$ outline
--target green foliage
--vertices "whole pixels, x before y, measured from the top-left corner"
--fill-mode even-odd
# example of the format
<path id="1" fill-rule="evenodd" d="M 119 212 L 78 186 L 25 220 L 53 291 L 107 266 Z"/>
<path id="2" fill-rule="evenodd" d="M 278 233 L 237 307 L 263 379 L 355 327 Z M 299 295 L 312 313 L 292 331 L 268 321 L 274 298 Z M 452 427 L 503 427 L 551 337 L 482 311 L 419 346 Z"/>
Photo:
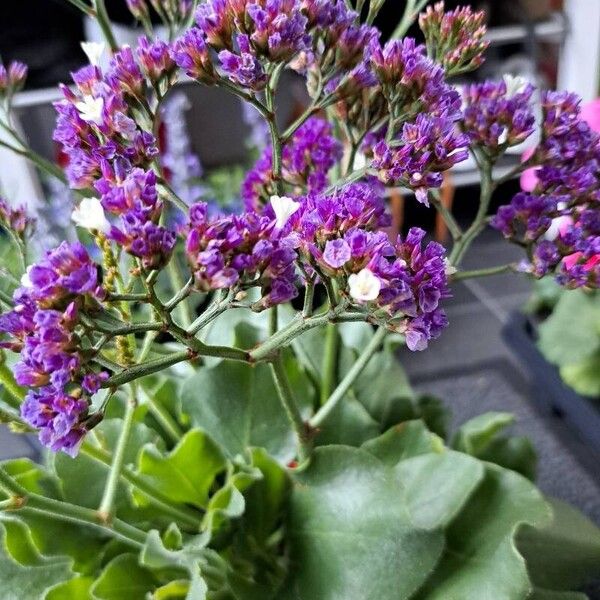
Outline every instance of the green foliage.
<path id="1" fill-rule="evenodd" d="M 3 599 L 86 600 L 420 600 L 581 600 L 576 592 L 590 575 L 599 575 L 600 531 L 573 510 L 545 500 L 523 473 L 531 478 L 535 456 L 527 440 L 506 435 L 512 417 L 505 413 L 487 413 L 462 425 L 449 448 L 444 444 L 445 412 L 436 398 L 416 397 L 394 355 L 393 338 L 375 357 L 313 438 L 316 447 L 309 461 L 295 467 L 296 441 L 266 366 L 213 360 L 182 382 L 167 378 L 150 377 L 140 383 L 165 414 L 150 408 L 150 400 L 138 408 L 125 452 L 125 470 L 117 488 L 115 517 L 134 527 L 141 540 L 129 538 L 96 521 L 93 526 L 57 520 L 44 510 L 0 510 L 0 576 Z M 100 503 L 112 453 L 123 424 L 119 411 L 96 428 L 78 457 L 49 456 L 46 468 L 21 458 L 2 465 L 28 493 L 96 510 Z M 324 364 L 318 338 L 306 334 L 284 357 L 284 366 L 305 419 L 319 409 Z M 333 384 L 337 386 L 360 351 L 373 335 L 370 326 L 341 328 Z M 209 334 L 217 344 L 225 336 L 248 348 L 265 335 L 263 326 L 253 327 L 237 317 L 231 328 L 219 323 Z M 175 444 L 165 418 L 183 431 Z"/>
<path id="2" fill-rule="evenodd" d="M 600 298 L 597 292 L 587 292 L 582 290 L 562 291 L 550 315 L 540 324 L 538 346 L 547 360 L 557 366 L 564 381 L 580 394 L 596 398 L 600 396 Z"/>

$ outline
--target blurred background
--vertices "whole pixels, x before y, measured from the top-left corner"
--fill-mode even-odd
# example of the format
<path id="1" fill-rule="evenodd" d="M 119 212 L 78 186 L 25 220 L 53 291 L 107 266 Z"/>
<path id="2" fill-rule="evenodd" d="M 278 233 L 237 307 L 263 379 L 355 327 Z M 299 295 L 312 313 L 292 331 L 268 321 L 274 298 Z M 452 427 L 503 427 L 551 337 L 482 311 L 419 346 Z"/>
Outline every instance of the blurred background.
<path id="1" fill-rule="evenodd" d="M 457 283 L 448 308 L 450 327 L 427 352 L 400 356 L 416 388 L 439 397 L 453 409 L 453 426 L 487 410 L 511 411 L 517 415 L 516 431 L 530 436 L 539 453 L 538 470 L 540 485 L 546 492 L 572 502 L 600 524 L 600 332 L 592 325 L 600 321 L 598 297 L 579 296 L 574 292 L 561 295 L 549 281 L 533 288 L 530 281 L 511 274 Z M 472 7 L 486 10 L 490 45 L 484 66 L 470 77 L 475 79 L 500 78 L 505 72 L 523 76 L 541 88 L 568 89 L 579 94 L 586 105 L 586 116 L 594 128 L 600 127 L 600 109 L 598 102 L 600 63 L 600 0 L 473 0 Z M 189 200 L 205 199 L 228 211 L 239 205 L 239 186 L 244 173 L 256 158 L 260 127 L 253 115 L 244 110 L 237 99 L 223 91 L 184 83 L 172 94 L 164 110 L 160 144 L 168 157 L 173 186 Z M 29 65 L 27 87 L 15 97 L 17 124 L 33 148 L 47 158 L 60 164 L 64 161 L 52 139 L 55 117 L 52 102 L 61 97 L 56 84 L 69 81 L 69 73 L 87 62 L 79 44 L 83 40 L 100 41 L 100 32 L 65 0 L 6 0 L 0 3 L 0 55 L 5 63 L 15 58 Z M 0 147 L 0 193 L 14 204 L 25 203 L 40 219 L 36 243 L 39 251 L 73 235 L 69 225 L 72 205 L 68 188 L 38 172 L 30 163 Z M 459 164 L 446 178 L 442 197 L 459 221 L 468 223 L 477 208 L 478 175 L 472 163 Z M 389 190 L 395 227 L 400 231 L 418 223 L 443 243 L 447 232 L 432 212 L 400 190 Z M 519 260 L 521 250 L 506 243 L 496 231 L 485 231 L 465 260 L 465 268 L 472 269 Z M 290 121 L 302 110 L 307 98 L 301 81 L 288 74 L 277 98 L 283 121 Z M 123 0 L 106 0 L 119 42 L 134 44 L 139 34 Z M 0 428 L 0 458 L 35 454 L 36 446 Z M 389 0 L 375 22 L 387 37 L 405 9 L 402 0 Z M 506 203 L 521 184 L 514 180 L 498 187 L 491 210 Z M 498 164 L 498 176 L 511 170 L 527 148 L 521 147 Z M 564 320 L 564 313 L 582 317 L 576 322 Z M 446 1 L 447 9 L 468 2 Z M 408 35 L 420 36 L 417 27 Z M 456 80 L 458 86 L 469 80 Z"/>

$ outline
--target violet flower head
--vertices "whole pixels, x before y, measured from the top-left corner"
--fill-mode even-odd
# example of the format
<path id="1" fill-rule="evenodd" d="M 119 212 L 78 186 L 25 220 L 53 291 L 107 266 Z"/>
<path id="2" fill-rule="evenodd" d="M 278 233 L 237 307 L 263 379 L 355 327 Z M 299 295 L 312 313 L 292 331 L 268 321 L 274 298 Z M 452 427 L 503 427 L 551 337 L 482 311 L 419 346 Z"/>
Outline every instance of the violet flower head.
<path id="1" fill-rule="evenodd" d="M 157 40 L 150 42 L 147 37 L 141 36 L 138 41 L 138 46 L 136 50 L 136 54 L 140 65 L 144 73 L 151 81 L 156 82 L 171 71 L 174 66 L 174 62 L 170 54 L 170 45 L 161 40 Z"/>
<path id="2" fill-rule="evenodd" d="M 16 207 L 11 207 L 5 199 L 0 198 L 0 227 L 4 227 L 11 230 L 13 232 L 21 239 L 25 239 L 34 227 L 35 219 L 28 216 L 26 207 L 24 205 Z"/>
<path id="3" fill-rule="evenodd" d="M 217 77 L 210 52 L 201 29 L 192 27 L 186 33 L 175 41 L 171 48 L 171 56 L 173 60 L 180 68 L 184 70 L 189 77 L 196 79 L 207 85 L 211 85 L 215 83 Z M 200 8 L 208 5 L 202 4 Z"/>
<path id="4" fill-rule="evenodd" d="M 210 0 L 199 5 L 195 15 L 197 24 L 207 44 L 217 50 L 228 49 L 232 49 L 233 45 L 233 33 L 234 29 L 233 14 L 229 0 Z"/>
<path id="5" fill-rule="evenodd" d="M 523 79 L 506 75 L 502 81 L 496 82 L 487 81 L 482 83 L 473 84 L 465 88 L 464 97 L 465 104 L 463 122 L 463 129 L 470 137 L 472 144 L 485 148 L 486 152 L 493 154 L 498 154 L 508 147 L 520 144 L 532 134 L 535 128 L 535 120 L 531 99 L 534 88 Z"/>
<path id="6" fill-rule="evenodd" d="M 113 55 L 106 77 L 107 81 L 114 87 L 118 86 L 126 93 L 138 98 L 143 98 L 144 79 L 140 68 L 135 59 L 133 51 L 130 46 L 122 46 L 124 47 Z"/>
<path id="7" fill-rule="evenodd" d="M 145 0 L 126 0 L 127 7 L 134 17 L 139 20 L 148 19 L 149 17 L 149 11 L 148 6 Z"/>
<path id="8" fill-rule="evenodd" d="M 6 67 L 0 63 L 0 98 L 9 98 L 23 88 L 27 76 L 28 68 L 24 63 L 17 61 L 13 61 Z"/>
<path id="9" fill-rule="evenodd" d="M 267 81 L 267 77 L 262 65 L 254 54 L 250 45 L 249 37 L 245 34 L 238 34 L 236 37 L 236 51 L 223 50 L 219 52 L 218 57 L 223 71 L 233 83 L 250 89 L 255 91 L 259 91 L 263 89 Z"/>
<path id="10" fill-rule="evenodd" d="M 197 203 L 190 208 L 190 230 L 186 245 L 186 251 L 197 288 L 203 291 L 242 287 L 260 287 L 261 299 L 253 306 L 256 310 L 292 300 L 297 294 L 295 262 L 297 256 L 292 240 L 288 240 L 284 231 L 275 229 L 275 220 L 271 217 L 250 213 L 209 218 L 206 203 Z"/>
<path id="11" fill-rule="evenodd" d="M 389 144 L 384 141 L 377 143 L 373 150 L 373 167 L 378 170 L 380 179 L 387 184 L 393 183 L 405 185 L 414 190 L 418 200 L 427 205 L 427 193 L 429 189 L 441 186 L 443 179 L 442 173 L 456 164 L 466 159 L 468 155 L 468 138 L 457 131 L 454 122 L 447 118 L 420 114 L 413 123 L 405 123 L 399 139 L 393 144 Z"/>

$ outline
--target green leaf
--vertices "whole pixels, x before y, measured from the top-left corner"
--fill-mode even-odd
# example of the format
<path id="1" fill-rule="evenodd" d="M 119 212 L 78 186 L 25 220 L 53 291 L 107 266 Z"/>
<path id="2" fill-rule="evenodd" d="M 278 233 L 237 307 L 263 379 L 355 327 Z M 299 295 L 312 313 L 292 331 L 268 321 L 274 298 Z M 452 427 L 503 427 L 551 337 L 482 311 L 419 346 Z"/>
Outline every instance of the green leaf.
<path id="1" fill-rule="evenodd" d="M 153 444 L 148 444 L 143 447 L 138 458 L 138 473 L 148 478 L 154 486 L 175 502 L 194 504 L 199 507 L 206 508 L 208 501 L 208 494 L 216 476 L 226 468 L 226 460 L 220 449 L 205 432 L 199 429 L 194 429 L 187 432 L 174 449 L 169 454 L 163 455 Z"/>
<path id="2" fill-rule="evenodd" d="M 170 582 L 167 584 L 156 589 L 151 598 L 153 600 L 184 600 L 189 592 L 190 582 L 186 580 L 176 580 Z"/>
<path id="3" fill-rule="evenodd" d="M 528 438 L 523 436 L 512 436 L 510 437 L 500 437 L 492 441 L 485 450 L 480 453 L 478 457 L 482 460 L 494 463 L 505 468 L 513 470 L 533 481 L 535 480 L 537 460 L 537 455 L 534 446 Z"/>
<path id="4" fill-rule="evenodd" d="M 456 600 L 493 598 L 493 600 L 524 600 L 532 590 L 524 560 L 517 550 L 514 538 L 518 527 L 524 523 L 541 526 L 548 522 L 550 515 L 549 507 L 537 489 L 526 479 L 515 473 L 487 463 L 485 478 L 464 508 L 446 531 L 446 547 L 443 557 L 424 589 L 415 597 L 419 600 Z"/>
<path id="5" fill-rule="evenodd" d="M 393 466 L 405 459 L 427 453 L 444 451 L 443 441 L 436 435 L 431 433 L 420 420 L 402 422 L 391 428 L 382 435 L 363 444 L 362 448 L 375 456 L 389 466 Z"/>
<path id="6" fill-rule="evenodd" d="M 427 526 L 445 522 L 471 493 L 479 468 L 476 461 L 467 457 L 456 460 L 456 453 L 450 453 L 447 466 L 435 465 L 433 478 L 437 480 L 444 468 L 458 468 L 465 478 L 453 478 L 451 469 L 444 475 L 455 482 L 451 490 L 447 487 L 442 488 L 442 495 L 448 494 L 448 507 L 436 497 L 440 491 L 435 489 L 435 498 L 427 497 L 428 501 L 434 501 L 430 508 L 417 506 L 428 490 L 434 490 L 433 480 L 415 475 L 417 467 L 407 465 L 412 461 L 419 461 L 419 457 L 406 461 L 407 466 L 400 470 L 392 469 L 364 450 L 340 446 L 318 447 L 306 469 L 295 474 L 289 528 L 293 569 L 289 588 L 293 597 L 302 600 L 379 600 L 386 598 L 401 600 L 411 597 L 423 584 L 435 567 L 443 550 L 444 542 L 442 531 L 416 526 L 412 518 L 419 520 Z M 473 466 L 473 472 L 466 466 L 466 462 Z"/>
<path id="7" fill-rule="evenodd" d="M 441 400 L 434 396 L 425 394 L 420 396 L 414 401 L 415 409 L 415 418 L 422 419 L 430 431 L 443 439 L 446 439 L 447 425 L 449 418 L 449 412 Z"/>
<path id="8" fill-rule="evenodd" d="M 534 583 L 540 587 L 556 590 L 569 590 L 578 589 L 590 579 L 600 577 L 600 530 L 590 521 L 575 509 L 560 501 L 552 499 L 551 503 L 553 511 L 553 519 L 547 526 L 541 529 L 528 526 L 522 528 L 517 535 L 517 546 L 526 559 L 530 576 Z"/>
<path id="9" fill-rule="evenodd" d="M 35 561 L 40 566 L 23 566 L 14 561 L 8 553 L 6 546 L 5 524 L 0 523 L 0 576 L 2 600 L 18 600 L 44 598 L 46 591 L 58 583 L 68 580 L 74 575 L 70 567 L 71 561 L 65 557 L 54 560 L 45 560 L 41 555 L 37 556 Z M 29 544 L 30 540 L 24 541 L 25 544 Z"/>
<path id="10" fill-rule="evenodd" d="M 577 363 L 560 366 L 560 374 L 565 383 L 571 387 L 579 394 L 593 398 L 600 398 L 600 351 L 599 351 Z"/>
<path id="11" fill-rule="evenodd" d="M 88 576 L 80 576 L 72 579 L 66 582 L 59 584 L 48 591 L 45 597 L 45 600 L 90 600 L 90 589 L 93 582 L 93 578 Z"/>
<path id="12" fill-rule="evenodd" d="M 453 439 L 452 446 L 455 449 L 473 456 L 477 456 L 487 448 L 496 435 L 510 424 L 514 422 L 514 417 L 511 413 L 495 412 L 488 412 L 475 417 L 460 426 Z"/>
<path id="13" fill-rule="evenodd" d="M 131 554 L 122 554 L 111 561 L 91 587 L 90 591 L 94 600 L 125 600 L 142 599 L 156 587 L 157 582 L 152 572 L 139 565 L 136 555 Z"/>
<path id="14" fill-rule="evenodd" d="M 223 361 L 212 367 L 203 369 L 185 382 L 182 393 L 183 409 L 190 417 L 192 425 L 204 429 L 225 451 L 229 457 L 234 457 L 252 446 L 264 447 L 269 453 L 285 464 L 296 455 L 296 441 L 274 385 L 269 367 L 263 364 L 252 366 L 239 362 Z M 286 371 L 298 402 L 306 410 L 312 403 L 308 382 L 291 355 L 286 352 L 284 357 Z"/>
<path id="15" fill-rule="evenodd" d="M 597 295 L 579 290 L 572 290 L 561 296 L 552 313 L 539 327 L 539 337 L 538 346 L 548 361 L 559 366 L 577 363 L 587 358 L 596 351 L 600 349 L 600 303 Z"/>

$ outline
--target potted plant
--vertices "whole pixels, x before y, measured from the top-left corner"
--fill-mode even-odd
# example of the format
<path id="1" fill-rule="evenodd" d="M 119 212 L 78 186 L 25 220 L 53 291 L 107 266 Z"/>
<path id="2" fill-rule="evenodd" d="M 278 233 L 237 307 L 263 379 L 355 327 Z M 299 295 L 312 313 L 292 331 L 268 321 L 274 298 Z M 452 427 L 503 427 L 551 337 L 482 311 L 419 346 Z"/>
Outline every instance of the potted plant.
<path id="1" fill-rule="evenodd" d="M 0 464 L 0 576 L 3 598 L 376 600 L 389 599 L 571 599 L 599 566 L 600 531 L 573 509 L 544 497 L 527 477 L 526 448 L 498 435 L 509 418 L 503 414 L 486 414 L 464 425 L 450 445 L 444 442 L 437 403 L 413 395 L 393 352 L 399 343 L 419 352 L 442 333 L 447 323 L 442 307 L 453 281 L 516 269 L 510 264 L 471 272 L 460 269 L 461 260 L 486 223 L 491 194 L 499 182 L 492 167 L 503 152 L 535 132 L 530 84 L 513 78 L 471 86 L 462 99 L 446 79 L 479 66 L 485 49 L 483 15 L 464 8 L 446 14 L 441 3 L 419 17 L 427 46 L 402 37 L 424 3 L 411 0 L 391 42 L 383 43 L 372 23 L 382 4 L 299 0 L 264 2 L 155 0 L 151 3 L 170 33 L 169 41 L 155 41 L 146 1 L 128 0 L 129 8 L 147 30 L 135 48 L 117 47 L 102 1 L 69 0 L 97 20 L 112 55 L 108 69 L 97 67 L 103 46 L 85 45 L 91 63 L 73 75 L 74 87 L 64 87 L 54 137 L 69 161 L 64 171 L 33 154 L 10 123 L 10 103 L 26 74 L 20 63 L 0 69 L 5 144 L 67 183 L 79 197 L 72 213 L 81 241 L 61 244 L 33 261 L 27 247 L 30 216 L 3 202 L 0 218 L 17 260 L 2 282 L 2 419 L 16 432 L 36 431 L 47 450 L 41 465 L 22 458 Z M 574 96 L 545 92 L 539 148 L 522 168 L 540 164 L 539 188 L 501 209 L 493 224 L 527 248 L 529 261 L 518 269 L 539 276 L 552 271 L 565 286 L 598 287 L 595 159 L 599 139 L 580 121 Z M 183 74 L 201 84 L 221 86 L 250 104 L 268 124 L 270 143 L 242 184 L 245 213 L 213 216 L 203 202 L 188 206 L 169 185 L 156 143 L 161 103 Z M 450 253 L 415 227 L 404 237 L 387 237 L 384 185 L 405 186 L 443 215 L 454 240 Z M 472 152 L 481 171 L 481 204 L 475 220 L 464 231 L 437 197 L 443 173 Z M 298 119 L 284 128 L 277 120 L 277 81 L 286 67 L 304 74 L 312 102 Z M 542 237 L 546 221 L 564 212 L 573 225 L 550 246 Z M 355 169 L 358 152 L 365 155 L 364 166 Z M 569 148 L 569 160 L 556 148 Z"/>

